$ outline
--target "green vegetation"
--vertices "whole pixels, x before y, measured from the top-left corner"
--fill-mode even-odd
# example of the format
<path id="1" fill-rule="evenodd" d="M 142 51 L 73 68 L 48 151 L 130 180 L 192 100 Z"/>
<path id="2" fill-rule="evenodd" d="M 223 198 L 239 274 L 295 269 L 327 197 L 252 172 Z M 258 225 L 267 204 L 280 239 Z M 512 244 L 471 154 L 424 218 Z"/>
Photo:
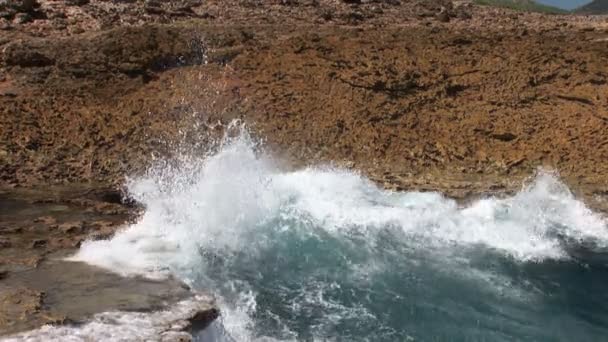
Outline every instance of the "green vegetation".
<path id="1" fill-rule="evenodd" d="M 586 14 L 604 14 L 608 13 L 608 0 L 596 0 L 588 4 L 583 6 L 576 10 L 576 12 Z"/>
<path id="2" fill-rule="evenodd" d="M 568 11 L 558 8 L 537 3 L 532 0 L 475 0 L 476 3 L 482 5 L 492 6 L 508 8 L 516 10 L 531 12 L 536 12 L 554 14 L 563 14 L 568 13 Z"/>

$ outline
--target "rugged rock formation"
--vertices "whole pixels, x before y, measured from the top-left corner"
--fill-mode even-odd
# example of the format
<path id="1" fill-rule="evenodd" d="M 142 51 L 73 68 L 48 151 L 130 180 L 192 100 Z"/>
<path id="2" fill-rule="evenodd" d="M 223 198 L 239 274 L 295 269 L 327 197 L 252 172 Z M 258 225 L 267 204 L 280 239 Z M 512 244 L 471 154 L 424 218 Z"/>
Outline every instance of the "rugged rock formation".
<path id="1" fill-rule="evenodd" d="M 243 118 L 279 154 L 300 164 L 332 161 L 355 166 L 383 182 L 403 182 L 440 174 L 455 178 L 524 176 L 541 166 L 555 168 L 574 183 L 601 184 L 607 172 L 601 162 L 607 154 L 604 131 L 608 116 L 606 56 L 608 33 L 604 17 L 550 16 L 474 6 L 468 1 L 367 1 L 363 2 L 302 1 L 282 2 L 132 2 L 94 1 L 78 5 L 43 0 L 35 10 L 44 18 L 17 25 L 1 34 L 2 60 L 0 91 L 1 123 L 0 177 L 5 185 L 28 185 L 74 182 L 120 183 L 124 174 L 141 172 L 153 157 L 175 152 L 175 141 L 205 147 L 211 138 L 210 127 L 218 121 Z"/>
<path id="2" fill-rule="evenodd" d="M 48 324 L 61 328 L 45 328 L 14 337 L 20 340 L 27 337 L 39 340 L 59 339 L 62 329 L 67 330 L 78 324 L 79 334 L 94 339 L 115 339 L 102 334 L 109 332 L 123 338 L 146 340 L 146 334 L 156 338 L 160 331 L 169 340 L 182 340 L 196 330 L 203 328 L 217 317 L 218 311 L 211 297 L 193 292 L 184 284 L 174 279 L 151 280 L 134 277 L 125 278 L 101 269 L 80 263 L 61 260 L 73 253 L 83 240 L 108 238 L 135 212 L 129 203 L 121 203 L 120 194 L 111 191 L 67 189 L 61 188 L 42 191 L 20 191 L 0 194 L 0 336 L 10 335 Z M 150 324 L 135 329 L 123 323 L 133 321 L 124 318 L 129 314 Z M 145 336 L 128 336 L 134 331 Z M 91 321 L 95 323 L 83 329 Z M 94 315 L 102 312 L 111 312 L 106 314 Z"/>

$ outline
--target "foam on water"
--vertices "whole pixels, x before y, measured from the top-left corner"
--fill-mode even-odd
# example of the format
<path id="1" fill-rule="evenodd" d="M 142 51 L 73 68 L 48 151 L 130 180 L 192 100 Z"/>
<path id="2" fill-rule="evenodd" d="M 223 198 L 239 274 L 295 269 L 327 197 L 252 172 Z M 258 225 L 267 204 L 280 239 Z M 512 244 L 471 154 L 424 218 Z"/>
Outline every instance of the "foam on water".
<path id="1" fill-rule="evenodd" d="M 188 320 L 200 311 L 209 309 L 211 300 L 205 296 L 199 295 L 189 299 L 181 301 L 166 310 L 148 313 L 115 311 L 97 314 L 84 324 L 73 326 L 69 325 L 63 326 L 46 325 L 38 329 L 18 334 L 2 339 L 5 342 L 32 341 L 41 341 L 74 342 L 95 340 L 100 341 L 133 341 L 186 340 L 189 335 L 183 332 L 188 330 Z"/>
<path id="2" fill-rule="evenodd" d="M 516 289 L 499 275 L 486 273 L 470 266 L 472 253 L 481 249 L 519 263 L 568 259 L 568 244 L 583 244 L 604 249 L 608 242 L 608 232 L 605 219 L 587 208 L 553 175 L 544 172 L 514 196 L 503 198 L 490 197 L 476 201 L 464 207 L 438 193 L 394 192 L 381 189 L 355 172 L 332 168 L 309 168 L 293 172 L 285 172 L 274 166 L 271 160 L 259 152 L 248 134 L 244 133 L 225 141 L 215 154 L 199 158 L 190 156 L 175 164 L 164 164 L 150 170 L 147 176 L 129 180 L 128 185 L 131 196 L 145 205 L 145 212 L 138 222 L 126 227 L 110 240 L 86 242 L 73 258 L 126 274 L 142 274 L 155 277 L 174 272 L 195 287 L 207 287 L 217 291 L 223 306 L 223 326 L 234 339 L 240 341 L 269 337 L 260 332 L 253 317 L 260 314 L 256 300 L 258 290 L 249 279 L 260 279 L 268 276 L 248 262 L 283 261 L 281 252 L 275 255 L 269 250 L 292 251 L 287 241 L 301 247 L 313 241 L 326 258 L 317 262 L 337 262 L 336 269 L 348 268 L 348 277 L 374 282 L 375 275 L 394 267 L 409 269 L 424 267 L 445 273 L 454 272 L 454 265 L 458 265 L 459 272 L 495 285 L 499 289 Z M 331 281 L 319 282 L 318 268 L 298 272 L 311 272 L 311 281 L 290 292 L 290 311 L 295 315 L 312 307 L 325 312 L 319 325 L 336 325 L 352 318 L 377 322 L 382 319 L 363 306 L 332 300 L 328 294 L 343 285 Z M 265 318 L 273 322 L 274 337 L 281 340 L 297 339 L 298 335 L 275 312 L 267 311 Z M 314 326 L 313 330 L 328 331 L 328 327 Z M 302 263 L 314 257 L 304 253 Z M 235 276 L 239 272 L 246 272 L 248 276 Z M 391 264 L 392 260 L 399 260 L 399 265 Z"/>

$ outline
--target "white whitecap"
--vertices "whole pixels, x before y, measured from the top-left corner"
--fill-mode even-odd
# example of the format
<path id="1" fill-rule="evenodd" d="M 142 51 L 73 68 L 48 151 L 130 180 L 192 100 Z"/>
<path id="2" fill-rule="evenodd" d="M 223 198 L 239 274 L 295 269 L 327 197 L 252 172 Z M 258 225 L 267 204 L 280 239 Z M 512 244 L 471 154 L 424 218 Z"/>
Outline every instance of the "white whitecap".
<path id="1" fill-rule="evenodd" d="M 398 192 L 384 190 L 357 173 L 333 168 L 309 168 L 288 172 L 274 166 L 270 158 L 259 153 L 246 133 L 228 140 L 215 154 L 199 158 L 189 156 L 185 165 L 152 168 L 147 176 L 130 180 L 128 186 L 131 195 L 145 206 L 145 212 L 137 222 L 121 230 L 111 240 L 86 242 L 72 259 L 83 261 L 121 273 L 160 276 L 172 271 L 191 283 L 205 272 L 201 261 L 204 253 L 256 253 L 259 247 L 274 242 L 257 240 L 255 234 L 257 228 L 277 218 L 304 223 L 296 227 L 288 224 L 280 227 L 281 232 L 292 229 L 323 229 L 326 234 L 337 236 L 355 231 L 368 237 L 371 244 L 376 234 L 388 227 L 399 232 L 399 237 L 404 245 L 441 257 L 464 248 L 484 248 L 521 262 L 567 258 L 568 254 L 564 247 L 564 239 L 607 247 L 608 231 L 605 219 L 585 206 L 553 175 L 544 172 L 514 196 L 502 198 L 490 197 L 475 201 L 464 207 L 438 193 Z M 248 330 L 243 324 L 251 324 L 245 317 L 255 304 L 246 301 L 246 309 L 239 311 L 232 307 L 236 321 L 226 322 L 234 332 Z M 354 272 L 365 273 L 362 265 L 353 265 Z M 368 261 L 374 268 L 381 269 L 376 261 Z M 486 278 L 495 283 L 499 278 Z"/>

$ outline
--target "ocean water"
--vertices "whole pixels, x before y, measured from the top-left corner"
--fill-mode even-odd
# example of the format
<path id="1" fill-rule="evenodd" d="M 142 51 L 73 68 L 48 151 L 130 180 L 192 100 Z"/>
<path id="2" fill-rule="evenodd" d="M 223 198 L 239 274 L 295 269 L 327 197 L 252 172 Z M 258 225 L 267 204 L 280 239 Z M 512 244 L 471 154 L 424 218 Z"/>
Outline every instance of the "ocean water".
<path id="1" fill-rule="evenodd" d="M 86 242 L 74 258 L 124 274 L 141 274 L 151 277 L 178 276 L 194 288 L 212 292 L 220 303 L 221 317 L 197 337 L 202 341 L 602 341 L 608 339 L 608 229 L 605 217 L 588 209 L 553 174 L 541 173 L 511 198 L 488 197 L 463 206 L 437 193 L 385 191 L 355 172 L 328 167 L 309 168 L 296 171 L 282 171 L 245 132 L 225 140 L 216 152 L 203 156 L 188 156 L 169 162 L 159 162 L 146 176 L 128 180 L 129 194 L 147 208 L 141 218 L 108 241 Z"/>

